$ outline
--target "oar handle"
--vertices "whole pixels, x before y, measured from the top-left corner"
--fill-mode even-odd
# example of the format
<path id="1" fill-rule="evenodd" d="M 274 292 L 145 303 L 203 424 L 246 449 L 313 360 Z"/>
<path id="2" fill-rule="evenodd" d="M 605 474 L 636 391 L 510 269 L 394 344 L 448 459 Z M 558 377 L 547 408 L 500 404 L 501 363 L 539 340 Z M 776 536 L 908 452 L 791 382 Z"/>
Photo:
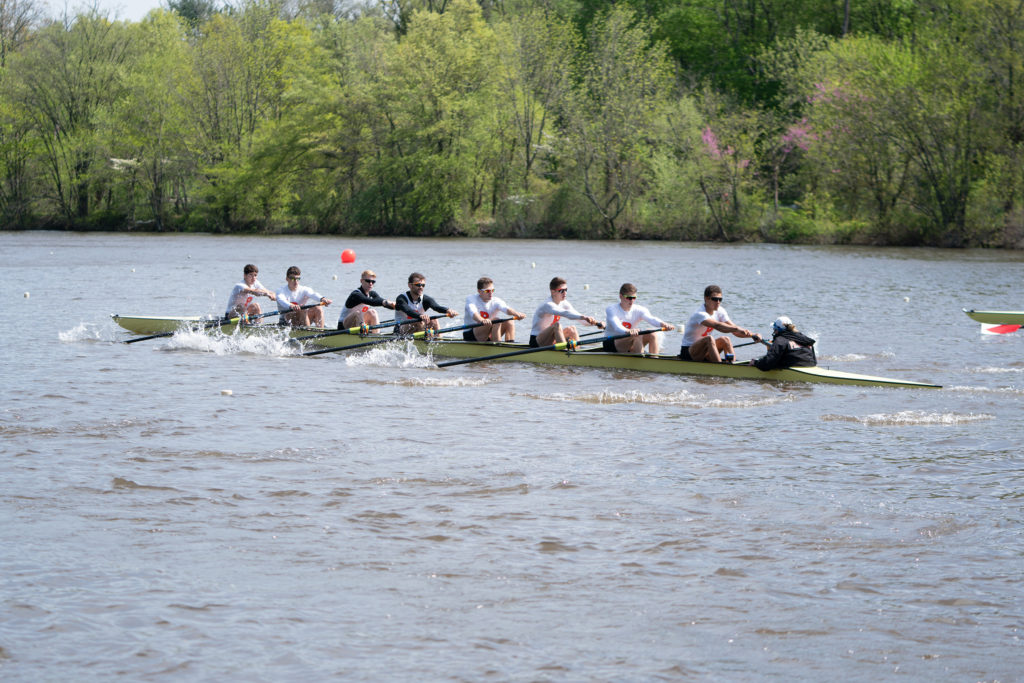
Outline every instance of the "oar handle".
<path id="1" fill-rule="evenodd" d="M 363 334 L 367 331 L 396 325 L 403 324 L 404 321 L 392 320 L 369 326 L 362 326 L 333 330 L 305 336 L 298 339 L 302 341 L 346 334 Z M 429 319 L 434 320 L 439 318 L 446 317 L 446 314 L 438 314 L 433 316 Z"/>
<path id="2" fill-rule="evenodd" d="M 335 347 L 304 352 L 302 356 L 314 356 L 333 352 L 350 350 L 383 344 L 399 340 L 410 339 L 420 339 L 425 338 L 430 339 L 444 333 L 474 328 L 482 325 L 484 323 L 474 323 L 465 325 L 437 330 L 426 330 L 406 335 L 394 336 L 390 336 L 383 339 L 370 341 L 346 346 Z M 510 319 L 500 319 L 493 322 L 504 322 Z"/>

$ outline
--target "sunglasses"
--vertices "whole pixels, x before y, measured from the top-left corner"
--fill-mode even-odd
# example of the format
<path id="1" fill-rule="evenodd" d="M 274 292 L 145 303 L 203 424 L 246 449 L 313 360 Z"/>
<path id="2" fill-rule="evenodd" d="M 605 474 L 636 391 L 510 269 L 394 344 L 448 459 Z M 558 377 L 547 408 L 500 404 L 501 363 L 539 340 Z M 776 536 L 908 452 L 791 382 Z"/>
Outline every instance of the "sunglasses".
<path id="1" fill-rule="evenodd" d="M 567 293 L 567 288 L 562 288 L 557 290 L 555 290 L 559 293 Z"/>
<path id="2" fill-rule="evenodd" d="M 363 278 L 363 281 L 370 284 L 375 284 L 376 280 L 374 279 L 369 279 Z"/>
<path id="3" fill-rule="evenodd" d="M 288 279 L 290 280 L 297 281 L 301 280 L 301 276 L 289 276 Z"/>
<path id="4" fill-rule="evenodd" d="M 425 283 L 413 283 L 409 286 L 412 287 L 419 288 L 423 288 L 425 287 Z"/>
<path id="5" fill-rule="evenodd" d="M 490 289 L 482 289 L 478 291 L 485 293 L 489 293 L 493 294 L 494 291 L 496 291 L 492 288 L 488 288 Z"/>
<path id="6" fill-rule="evenodd" d="M 627 295 L 623 297 L 628 300 L 636 300 L 638 296 L 634 295 Z"/>
<path id="7" fill-rule="evenodd" d="M 713 301 L 717 302 L 721 302 L 723 301 L 723 297 L 708 297 Z"/>

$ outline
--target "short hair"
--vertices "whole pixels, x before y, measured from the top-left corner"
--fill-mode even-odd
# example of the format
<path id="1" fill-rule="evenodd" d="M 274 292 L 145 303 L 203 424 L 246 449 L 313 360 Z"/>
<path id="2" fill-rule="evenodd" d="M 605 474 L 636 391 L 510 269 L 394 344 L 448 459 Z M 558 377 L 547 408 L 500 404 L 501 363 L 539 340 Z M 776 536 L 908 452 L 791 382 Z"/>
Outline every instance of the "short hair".
<path id="1" fill-rule="evenodd" d="M 704 297 L 707 298 L 711 297 L 714 294 L 722 294 L 722 289 L 717 285 L 710 285 L 705 288 L 704 293 Z"/>
<path id="2" fill-rule="evenodd" d="M 258 269 L 256 265 L 252 264 L 246 264 L 243 270 L 243 274 L 258 273 Z"/>
<path id="3" fill-rule="evenodd" d="M 418 280 L 425 280 L 425 276 L 418 272 L 414 272 L 409 275 L 407 282 L 412 283 Z"/>
<path id="4" fill-rule="evenodd" d="M 480 290 L 484 289 L 488 285 L 494 284 L 491 278 L 485 276 L 478 279 L 476 286 L 477 289 Z"/>
<path id="5" fill-rule="evenodd" d="M 566 280 L 560 277 L 555 277 L 550 281 L 549 288 L 552 291 L 557 289 L 561 286 L 567 284 Z"/>
<path id="6" fill-rule="evenodd" d="M 376 277 L 376 273 L 371 270 L 367 269 L 362 272 L 360 277 L 362 278 L 366 278 L 370 276 L 375 277 Z"/>
<path id="7" fill-rule="evenodd" d="M 620 288 L 619 293 L 620 295 L 635 294 L 637 290 L 636 286 L 630 283 L 624 283 Z"/>
<path id="8" fill-rule="evenodd" d="M 293 276 L 300 276 L 301 272 L 300 268 L 296 266 L 292 266 L 287 269 L 286 274 L 286 278 Z"/>

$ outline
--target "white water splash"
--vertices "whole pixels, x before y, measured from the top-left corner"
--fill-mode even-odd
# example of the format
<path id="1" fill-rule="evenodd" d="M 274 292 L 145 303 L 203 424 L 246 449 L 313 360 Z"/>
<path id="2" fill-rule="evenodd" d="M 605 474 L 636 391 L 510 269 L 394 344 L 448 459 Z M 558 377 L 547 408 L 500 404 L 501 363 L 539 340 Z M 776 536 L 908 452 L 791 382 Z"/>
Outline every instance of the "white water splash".
<path id="1" fill-rule="evenodd" d="M 301 346 L 291 339 L 286 329 L 267 326 L 267 328 L 256 331 L 241 332 L 237 330 L 228 336 L 217 331 L 212 333 L 200 330 L 184 330 L 176 332 L 161 349 L 170 351 L 183 350 L 202 351 L 218 355 L 249 354 L 272 356 L 285 356 L 296 355 L 301 352 Z"/>
<path id="2" fill-rule="evenodd" d="M 356 349 L 351 352 L 341 352 L 346 354 L 345 362 L 351 367 L 366 366 L 405 368 L 421 368 L 434 367 L 435 363 L 429 354 L 425 355 L 420 354 L 412 341 L 405 340 L 401 341 L 392 341 L 360 350 Z"/>
<path id="3" fill-rule="evenodd" d="M 927 426 L 931 425 L 946 426 L 971 423 L 995 419 L 993 415 L 986 414 L 934 413 L 927 413 L 920 411 L 902 411 L 897 413 L 883 414 L 874 414 L 863 416 L 850 416 L 831 414 L 821 415 L 821 421 L 828 421 L 858 423 L 870 426 Z"/>
<path id="4" fill-rule="evenodd" d="M 83 322 L 71 329 L 63 332 L 59 332 L 58 337 L 61 342 L 68 343 L 86 341 L 105 341 L 106 339 L 101 333 L 99 327 L 95 324 Z"/>
<path id="5" fill-rule="evenodd" d="M 549 401 L 579 402 L 610 405 L 619 404 L 643 404 L 688 407 L 689 408 L 745 408 L 765 406 L 796 400 L 791 396 L 768 396 L 734 400 L 712 399 L 700 394 L 693 394 L 685 390 L 671 393 L 651 393 L 634 390 L 623 392 L 604 390 L 598 393 L 573 394 L 559 393 L 543 395 L 535 394 L 518 394 L 525 397 Z"/>

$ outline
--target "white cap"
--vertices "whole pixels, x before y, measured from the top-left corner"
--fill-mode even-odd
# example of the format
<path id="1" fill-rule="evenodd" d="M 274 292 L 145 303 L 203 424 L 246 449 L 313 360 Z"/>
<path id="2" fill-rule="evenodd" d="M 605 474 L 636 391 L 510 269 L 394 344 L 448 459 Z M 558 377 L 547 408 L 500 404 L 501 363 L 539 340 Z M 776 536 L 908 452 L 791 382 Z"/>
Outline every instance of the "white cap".
<path id="1" fill-rule="evenodd" d="M 785 331 L 787 327 L 793 325 L 793 324 L 790 318 L 786 316 L 781 316 L 775 320 L 773 324 L 773 329 L 780 332 Z"/>

